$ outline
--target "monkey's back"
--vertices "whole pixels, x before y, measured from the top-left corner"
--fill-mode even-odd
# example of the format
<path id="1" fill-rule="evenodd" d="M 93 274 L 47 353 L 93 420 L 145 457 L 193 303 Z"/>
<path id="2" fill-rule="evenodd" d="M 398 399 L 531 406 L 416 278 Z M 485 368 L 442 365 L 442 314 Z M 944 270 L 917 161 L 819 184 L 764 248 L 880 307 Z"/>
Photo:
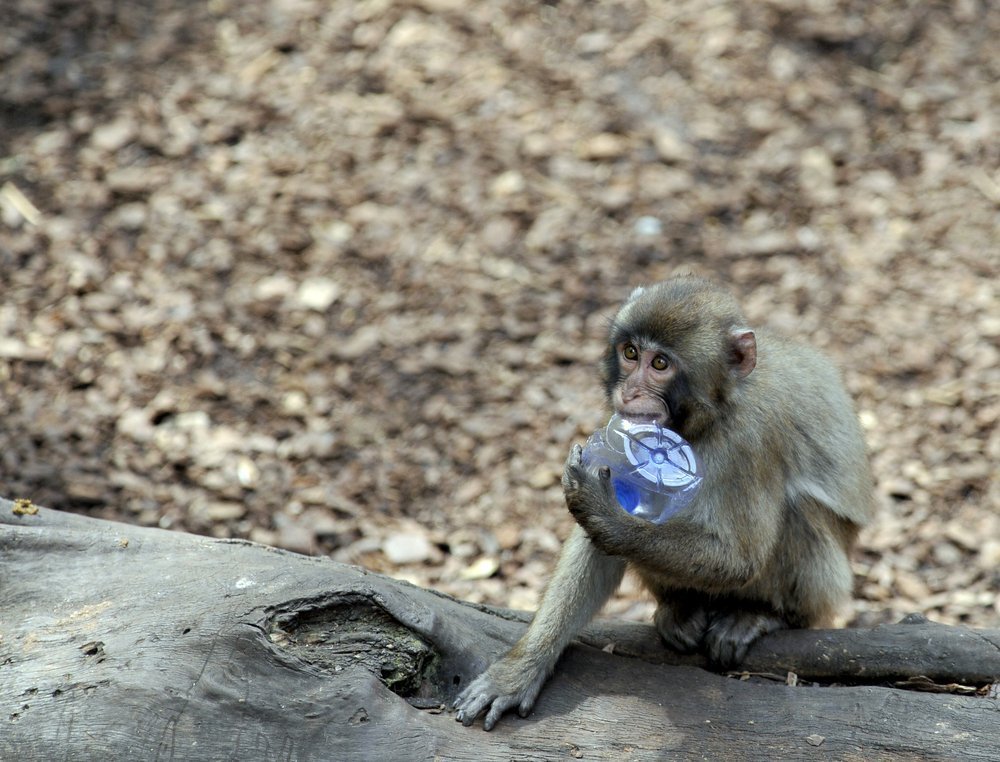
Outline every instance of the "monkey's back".
<path id="1" fill-rule="evenodd" d="M 774 451 L 783 453 L 787 497 L 792 500 L 805 496 L 815 499 L 839 516 L 859 527 L 867 524 L 873 511 L 872 480 L 863 434 L 853 403 L 843 383 L 840 372 L 828 358 L 814 348 L 765 331 L 757 331 L 758 348 L 757 367 L 745 380 L 752 393 L 743 395 L 742 404 L 750 404 L 760 408 L 754 412 L 774 441 L 784 443 Z"/>

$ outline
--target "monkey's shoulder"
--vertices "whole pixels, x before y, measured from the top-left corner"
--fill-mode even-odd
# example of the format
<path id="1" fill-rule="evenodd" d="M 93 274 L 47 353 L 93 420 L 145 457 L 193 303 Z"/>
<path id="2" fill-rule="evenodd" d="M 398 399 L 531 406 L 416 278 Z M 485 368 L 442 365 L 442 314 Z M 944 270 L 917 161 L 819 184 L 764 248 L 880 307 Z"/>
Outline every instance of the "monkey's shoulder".
<path id="1" fill-rule="evenodd" d="M 747 454 L 756 447 L 759 462 L 771 462 L 774 467 L 767 471 L 783 482 L 788 499 L 809 498 L 857 524 L 865 524 L 871 513 L 871 477 L 863 433 L 851 399 L 833 362 L 818 350 L 805 344 L 765 333 L 759 343 L 757 368 L 745 379 L 746 387 L 737 402 L 741 415 L 754 421 L 755 440 L 733 444 Z"/>
<path id="2" fill-rule="evenodd" d="M 757 368 L 784 380 L 792 380 L 797 377 L 801 378 L 816 374 L 828 379 L 832 373 L 839 383 L 840 371 L 830 357 L 817 348 L 803 341 L 786 337 L 773 331 L 757 329 L 756 333 L 757 341 Z"/>
<path id="3" fill-rule="evenodd" d="M 853 403 L 844 385 L 841 371 L 828 356 L 810 345 L 762 331 L 758 337 L 757 363 L 754 371 L 745 379 L 748 393 L 746 398 L 755 402 L 760 407 L 781 417 L 802 418 L 825 421 L 828 417 L 840 421 L 855 421 Z"/>

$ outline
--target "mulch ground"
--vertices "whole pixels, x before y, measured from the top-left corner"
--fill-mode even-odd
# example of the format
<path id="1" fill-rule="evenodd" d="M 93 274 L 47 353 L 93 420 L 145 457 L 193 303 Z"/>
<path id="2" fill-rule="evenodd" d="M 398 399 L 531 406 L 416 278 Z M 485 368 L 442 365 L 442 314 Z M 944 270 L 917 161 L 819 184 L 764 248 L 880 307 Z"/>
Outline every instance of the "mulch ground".
<path id="1" fill-rule="evenodd" d="M 270 0 L 255 2 L 5 0 L 0 24 L 0 493 L 65 510 L 224 537 L 241 537 L 354 562 L 470 599 L 533 608 L 570 522 L 557 481 L 566 452 L 605 419 L 596 371 L 606 319 L 631 287 L 685 270 L 718 278 L 738 293 L 751 320 L 819 345 L 841 365 L 869 440 L 880 508 L 856 555 L 858 599 L 844 621 L 878 623 L 918 610 L 940 621 L 997 627 L 1000 622 L 1000 426 L 1000 124 L 1000 9 L 983 1 L 891 3 L 694 0 L 613 3 L 428 0 Z M 652 605 L 631 582 L 608 607 L 617 616 L 647 617 Z"/>

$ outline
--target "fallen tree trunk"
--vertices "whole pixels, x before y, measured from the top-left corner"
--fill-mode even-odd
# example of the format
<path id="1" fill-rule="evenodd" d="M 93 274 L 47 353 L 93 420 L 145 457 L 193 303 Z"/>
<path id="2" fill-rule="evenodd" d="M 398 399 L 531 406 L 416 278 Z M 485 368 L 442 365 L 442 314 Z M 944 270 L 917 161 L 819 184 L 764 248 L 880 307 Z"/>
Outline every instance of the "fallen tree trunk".
<path id="1" fill-rule="evenodd" d="M 956 628 L 922 622 L 859 630 L 782 632 L 766 637 L 749 653 L 741 680 L 711 672 L 697 659 L 670 654 L 647 625 L 599 621 L 568 651 L 529 719 L 507 718 L 491 733 L 462 726 L 443 708 L 465 683 L 512 643 L 524 629 L 525 614 L 479 607 L 356 568 L 239 541 L 224 541 L 97 520 L 0 501 L 0 759 L 352 760 L 622 758 L 794 758 L 812 756 L 1000 759 L 1000 716 L 994 684 L 1000 675 L 1000 631 Z M 948 692 L 939 694 L 898 689 L 899 684 Z"/>

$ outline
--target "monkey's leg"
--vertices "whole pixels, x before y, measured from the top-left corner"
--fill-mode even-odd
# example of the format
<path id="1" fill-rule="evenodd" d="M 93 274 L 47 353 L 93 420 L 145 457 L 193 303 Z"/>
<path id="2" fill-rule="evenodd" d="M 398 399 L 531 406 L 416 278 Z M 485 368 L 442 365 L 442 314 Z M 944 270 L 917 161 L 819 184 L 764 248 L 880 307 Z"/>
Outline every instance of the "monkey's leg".
<path id="1" fill-rule="evenodd" d="M 849 599 L 853 581 L 847 550 L 857 530 L 855 526 L 838 518 L 812 497 L 801 497 L 789 510 L 785 529 L 789 534 L 772 564 L 745 590 L 746 598 L 717 599 L 711 603 L 711 620 L 705 641 L 708 656 L 723 667 L 740 663 L 754 640 L 770 632 L 790 627 L 807 627 L 827 624 L 835 612 Z"/>
<path id="2" fill-rule="evenodd" d="M 503 713 L 516 706 L 520 716 L 526 716 L 533 706 L 540 690 L 565 647 L 590 620 L 620 583 L 626 566 L 623 560 L 605 555 L 595 547 L 580 527 L 575 527 L 566 543 L 537 613 L 525 634 L 506 655 L 492 665 L 459 694 L 452 706 L 457 709 L 456 718 L 468 727 L 483 712 L 488 709 L 484 722 L 484 730 L 491 730 Z"/>

